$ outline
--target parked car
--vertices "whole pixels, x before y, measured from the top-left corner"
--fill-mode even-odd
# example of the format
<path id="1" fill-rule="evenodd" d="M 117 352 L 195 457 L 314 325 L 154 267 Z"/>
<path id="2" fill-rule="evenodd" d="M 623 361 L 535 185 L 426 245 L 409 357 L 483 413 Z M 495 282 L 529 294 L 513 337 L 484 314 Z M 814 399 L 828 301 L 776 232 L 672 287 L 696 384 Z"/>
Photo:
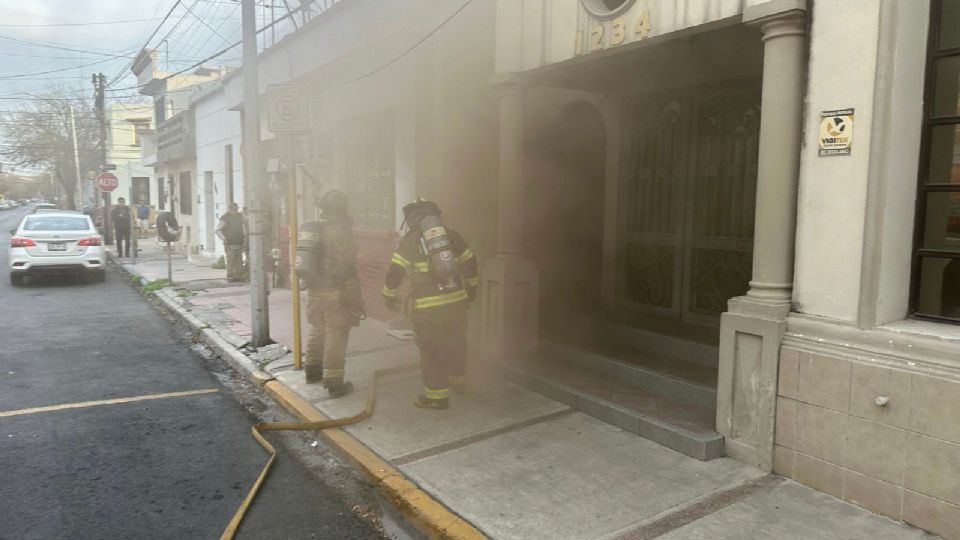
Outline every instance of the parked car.
<path id="1" fill-rule="evenodd" d="M 48 203 L 39 203 L 33 208 L 32 213 L 37 213 L 43 211 L 60 211 L 56 204 Z"/>
<path id="2" fill-rule="evenodd" d="M 75 273 L 84 274 L 98 281 L 104 281 L 106 256 L 102 239 L 89 216 L 74 212 L 50 212 L 25 216 L 17 228 L 11 231 L 9 254 L 10 282 L 19 286 L 27 275 Z"/>

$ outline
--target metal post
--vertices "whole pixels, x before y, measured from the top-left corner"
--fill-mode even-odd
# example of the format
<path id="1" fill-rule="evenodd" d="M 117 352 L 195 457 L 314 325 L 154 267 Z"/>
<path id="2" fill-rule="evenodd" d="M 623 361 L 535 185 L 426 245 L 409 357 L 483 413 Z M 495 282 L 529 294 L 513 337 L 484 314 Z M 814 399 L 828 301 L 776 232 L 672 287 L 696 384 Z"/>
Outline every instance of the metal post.
<path id="1" fill-rule="evenodd" d="M 73 152 L 74 156 L 75 172 L 77 180 L 76 188 L 75 209 L 82 210 L 82 178 L 80 169 L 78 143 L 77 136 L 75 118 L 75 112 L 72 103 L 69 107 L 69 113 L 70 125 L 72 136 Z"/>
<path id="2" fill-rule="evenodd" d="M 105 109 L 105 91 L 106 79 L 104 74 L 100 73 L 92 75 L 92 79 L 95 90 L 95 107 L 96 113 L 99 123 L 99 140 L 101 167 L 99 168 L 102 173 L 103 167 L 107 162 L 107 140 Z M 112 197 L 110 192 L 104 192 L 100 194 L 103 198 L 103 211 L 102 220 L 104 228 L 104 234 L 105 244 L 108 245 L 113 242 L 113 238 L 110 213 L 112 204 Z"/>
<path id="3" fill-rule="evenodd" d="M 293 150 L 294 138 L 293 133 L 284 133 L 279 139 L 279 154 L 286 168 L 288 189 L 287 200 L 289 250 L 290 284 L 292 299 L 294 370 L 300 370 L 302 353 L 300 290 L 296 267 L 296 254 L 298 225 L 296 164 Z"/>
<path id="4" fill-rule="evenodd" d="M 260 133 L 258 103 L 259 90 L 258 85 L 256 22 L 256 8 L 254 0 L 242 0 L 243 84 L 244 90 L 243 139 L 244 203 L 244 212 L 248 215 L 249 241 L 249 257 L 251 292 L 251 304 L 252 346 L 260 347 L 271 343 L 269 332 L 268 288 L 264 248 L 265 240 L 263 202 L 266 198 L 259 160 Z"/>

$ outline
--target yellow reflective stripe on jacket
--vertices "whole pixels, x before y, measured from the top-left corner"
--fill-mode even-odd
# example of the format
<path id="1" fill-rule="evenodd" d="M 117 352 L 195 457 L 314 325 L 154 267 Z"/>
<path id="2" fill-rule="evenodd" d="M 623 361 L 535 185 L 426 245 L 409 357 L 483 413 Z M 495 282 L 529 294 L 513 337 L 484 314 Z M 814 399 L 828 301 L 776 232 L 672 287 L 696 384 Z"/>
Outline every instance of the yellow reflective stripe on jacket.
<path id="1" fill-rule="evenodd" d="M 425 387 L 424 390 L 425 398 L 436 400 L 445 399 L 449 397 L 450 388 L 438 389 L 431 389 Z"/>
<path id="2" fill-rule="evenodd" d="M 323 378 L 343 378 L 345 374 L 345 369 L 328 369 L 324 368 L 323 371 Z"/>
<path id="3" fill-rule="evenodd" d="M 395 252 L 391 259 L 391 263 L 396 264 L 408 270 L 411 266 L 411 263 L 406 259 L 398 253 Z"/>
<path id="4" fill-rule="evenodd" d="M 389 288 L 385 285 L 382 290 L 382 294 L 385 296 L 390 297 L 396 297 L 398 294 L 398 289 L 391 289 Z"/>
<path id="5" fill-rule="evenodd" d="M 468 297 L 466 291 L 463 289 L 459 289 L 449 293 L 445 293 L 437 295 L 417 298 L 413 306 L 417 309 L 436 307 L 466 300 Z"/>
<path id="6" fill-rule="evenodd" d="M 476 286 L 479 284 L 480 280 L 479 276 L 474 276 L 476 277 L 466 278 L 465 280 L 466 284 L 470 285 L 471 286 Z"/>
<path id="7" fill-rule="evenodd" d="M 413 267 L 416 272 L 426 273 L 429 272 L 429 262 L 425 261 L 419 261 L 413 263 Z"/>
<path id="8" fill-rule="evenodd" d="M 461 264 L 465 263 L 468 260 L 472 257 L 474 257 L 474 253 L 468 248 L 463 251 L 463 253 L 457 258 L 457 262 Z"/>

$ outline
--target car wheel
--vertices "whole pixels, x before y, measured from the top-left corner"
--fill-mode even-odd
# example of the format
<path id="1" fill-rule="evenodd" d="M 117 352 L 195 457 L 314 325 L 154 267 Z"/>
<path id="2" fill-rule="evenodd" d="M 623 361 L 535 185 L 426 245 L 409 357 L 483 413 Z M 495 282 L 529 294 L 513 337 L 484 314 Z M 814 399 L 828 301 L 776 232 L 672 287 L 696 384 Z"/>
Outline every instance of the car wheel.
<path id="1" fill-rule="evenodd" d="M 10 273 L 10 279 L 11 285 L 15 286 L 19 286 L 23 284 L 24 280 L 24 276 L 22 274 L 18 274 Z"/>

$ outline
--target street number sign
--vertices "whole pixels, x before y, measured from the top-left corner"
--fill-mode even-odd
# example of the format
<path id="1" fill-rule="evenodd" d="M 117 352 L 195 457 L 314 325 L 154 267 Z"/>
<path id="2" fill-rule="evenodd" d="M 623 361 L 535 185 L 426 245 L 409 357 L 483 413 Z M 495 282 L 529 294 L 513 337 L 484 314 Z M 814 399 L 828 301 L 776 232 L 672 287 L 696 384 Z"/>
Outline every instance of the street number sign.
<path id="1" fill-rule="evenodd" d="M 109 172 L 103 172 L 97 176 L 97 184 L 100 190 L 104 192 L 111 192 L 118 187 L 118 180 L 116 176 Z"/>
<path id="2" fill-rule="evenodd" d="M 298 84 L 267 85 L 268 128 L 271 132 L 278 133 L 303 132 L 309 131 L 309 86 Z"/>

